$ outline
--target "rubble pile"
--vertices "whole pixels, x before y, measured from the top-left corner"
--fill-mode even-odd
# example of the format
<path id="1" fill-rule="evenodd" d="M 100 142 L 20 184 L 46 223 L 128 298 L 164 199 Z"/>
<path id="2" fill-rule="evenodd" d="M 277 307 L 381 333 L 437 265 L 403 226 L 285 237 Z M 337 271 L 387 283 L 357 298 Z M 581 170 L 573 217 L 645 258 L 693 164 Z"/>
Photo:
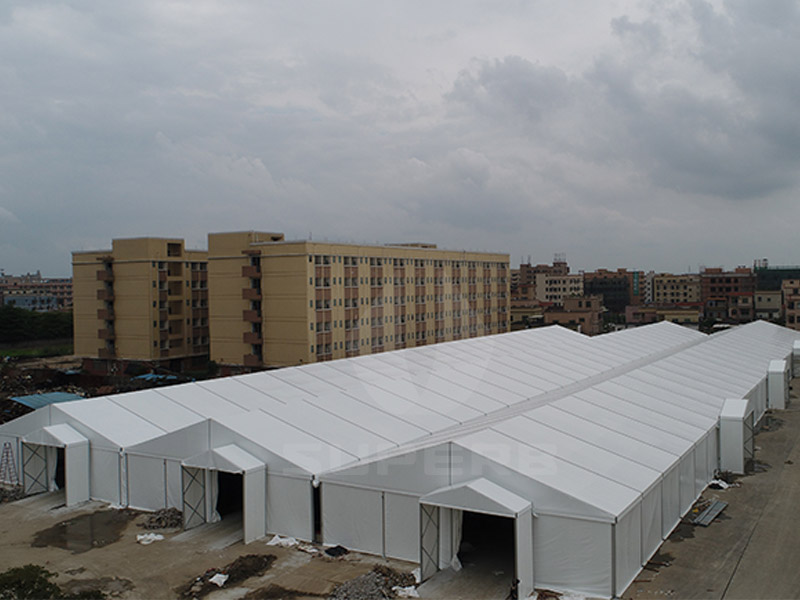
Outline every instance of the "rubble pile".
<path id="1" fill-rule="evenodd" d="M 22 486 L 4 486 L 0 486 L 0 503 L 8 502 L 12 502 L 21 499 L 25 496 Z"/>
<path id="2" fill-rule="evenodd" d="M 396 595 L 392 588 L 399 587 L 413 586 L 415 582 L 414 576 L 409 573 L 403 573 L 383 565 L 378 565 L 370 572 L 355 578 L 336 587 L 330 595 L 328 600 L 382 600 L 386 598 L 394 598 Z"/>
<path id="3" fill-rule="evenodd" d="M 159 509 L 150 515 L 142 522 L 137 525 L 145 529 L 165 529 L 182 527 L 183 521 L 182 512 L 175 508 Z"/>
<path id="4" fill-rule="evenodd" d="M 251 554 L 238 557 L 235 561 L 221 568 L 213 568 L 176 590 L 178 597 L 189 599 L 201 598 L 223 586 L 229 587 L 254 576 L 260 576 L 270 568 L 276 559 L 276 555 L 266 554 Z M 225 575 L 223 584 L 215 583 L 212 579 L 219 575 Z"/>

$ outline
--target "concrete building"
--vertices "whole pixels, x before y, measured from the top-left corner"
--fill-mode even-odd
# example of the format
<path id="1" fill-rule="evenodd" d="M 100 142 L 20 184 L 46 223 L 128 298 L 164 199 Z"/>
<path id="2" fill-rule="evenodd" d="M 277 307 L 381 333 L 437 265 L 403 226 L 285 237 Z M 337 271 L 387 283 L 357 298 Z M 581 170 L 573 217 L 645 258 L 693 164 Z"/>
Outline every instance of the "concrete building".
<path id="1" fill-rule="evenodd" d="M 544 311 L 544 325 L 558 324 L 588 335 L 596 335 L 602 332 L 602 314 L 604 309 L 601 295 L 587 295 L 585 296 L 575 296 L 564 298 L 562 306 L 554 306 Z"/>
<path id="2" fill-rule="evenodd" d="M 703 303 L 699 302 L 685 303 L 657 305 L 653 304 L 626 307 L 626 325 L 641 325 L 665 321 L 697 328 L 703 317 Z"/>
<path id="3" fill-rule="evenodd" d="M 783 308 L 783 294 L 781 289 L 776 290 L 757 290 L 754 294 L 754 305 L 756 318 L 761 319 L 778 322 L 782 321 L 784 317 Z"/>
<path id="4" fill-rule="evenodd" d="M 549 302 L 558 305 L 563 305 L 566 298 L 573 296 L 584 296 L 583 279 L 582 274 L 557 274 L 537 273 L 535 276 L 535 282 L 536 298 L 541 302 Z"/>
<path id="5" fill-rule="evenodd" d="M 659 304 L 692 303 L 701 301 L 701 288 L 699 275 L 695 274 L 685 274 L 677 275 L 662 273 L 653 276 L 653 297 L 652 302 Z"/>
<path id="6" fill-rule="evenodd" d="M 185 249 L 183 240 L 168 238 L 113 239 L 111 250 L 73 252 L 74 308 L 74 342 L 76 355 L 97 361 L 93 369 L 100 369 L 119 360 L 151 361 L 178 370 L 196 362 L 206 362 L 209 352 L 207 255 L 205 251 Z"/>
<path id="7" fill-rule="evenodd" d="M 705 314 L 706 318 L 724 322 L 741 323 L 752 321 L 755 315 L 752 298 L 755 288 L 756 278 L 752 270 L 748 267 L 739 266 L 733 271 L 725 271 L 721 268 L 703 268 L 700 273 L 701 291 L 701 299 L 705 304 Z"/>
<path id="8" fill-rule="evenodd" d="M 397 244 L 378 246 L 308 241 L 287 241 L 282 234 L 253 231 L 209 234 L 210 321 L 211 359 L 222 365 L 251 367 L 296 365 L 509 331 L 509 255 L 441 250 L 430 244 Z"/>
<path id="9" fill-rule="evenodd" d="M 785 317 L 785 323 L 786 327 L 796 330 L 800 330 L 800 279 L 786 279 L 782 281 L 782 287 L 783 309 Z"/>
<path id="10" fill-rule="evenodd" d="M 615 313 L 623 313 L 628 305 L 638 305 L 644 303 L 646 295 L 645 274 L 641 271 L 629 271 L 625 269 L 619 269 L 612 271 L 605 269 L 598 269 L 595 271 L 583 273 L 583 290 L 586 295 L 598 294 L 602 295 L 603 305 L 608 311 Z"/>
<path id="11" fill-rule="evenodd" d="M 38 272 L 15 276 L 0 272 L 0 304 L 12 304 L 19 308 L 41 312 L 69 309 L 72 305 L 72 278 L 45 278 Z"/>

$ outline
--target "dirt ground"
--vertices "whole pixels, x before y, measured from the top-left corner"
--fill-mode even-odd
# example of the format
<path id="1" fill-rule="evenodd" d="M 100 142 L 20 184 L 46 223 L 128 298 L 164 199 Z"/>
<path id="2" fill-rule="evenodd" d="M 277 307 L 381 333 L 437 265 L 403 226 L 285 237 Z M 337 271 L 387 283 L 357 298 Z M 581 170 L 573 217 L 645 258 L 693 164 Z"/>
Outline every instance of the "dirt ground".
<path id="1" fill-rule="evenodd" d="M 299 600 L 327 596 L 336 585 L 368 572 L 377 564 L 384 564 L 401 571 L 410 571 L 415 564 L 352 553 L 336 559 L 311 555 L 298 549 L 268 546 L 265 539 L 244 546 L 241 540 L 241 520 L 234 518 L 188 531 L 177 529 L 150 531 L 136 525 L 146 519 L 146 515 L 111 509 L 104 503 L 92 502 L 70 509 L 63 506 L 63 492 L 54 492 L 0 505 L 0 563 L 2 570 L 31 563 L 41 565 L 59 575 L 54 581 L 59 585 L 76 591 L 88 586 L 103 589 L 110 597 L 122 599 L 159 598 L 178 598 L 178 589 L 211 569 L 224 567 L 243 555 L 270 554 L 276 557 L 263 575 L 250 578 L 232 587 L 227 585 L 205 596 L 205 600 L 236 600 L 250 593 L 252 597 L 291 597 Z M 272 585 L 298 593 L 290 596 L 259 596 L 252 592 Z M 156 532 L 166 538 L 144 546 L 137 542 L 136 535 Z"/>

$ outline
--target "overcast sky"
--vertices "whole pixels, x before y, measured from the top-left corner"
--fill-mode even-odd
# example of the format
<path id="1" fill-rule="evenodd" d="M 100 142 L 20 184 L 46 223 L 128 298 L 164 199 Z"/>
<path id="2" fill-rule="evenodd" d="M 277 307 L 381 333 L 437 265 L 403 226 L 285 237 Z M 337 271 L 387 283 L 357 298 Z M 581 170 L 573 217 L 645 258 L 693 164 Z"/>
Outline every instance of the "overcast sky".
<path id="1" fill-rule="evenodd" d="M 70 251 L 110 247 L 111 238 L 149 235 L 183 237 L 190 247 L 206 248 L 206 232 L 254 229 L 283 232 L 290 238 L 363 242 L 430 241 L 445 247 L 509 252 L 513 267 L 529 255 L 534 262 L 547 262 L 563 251 L 574 270 L 623 267 L 681 272 L 704 266 L 751 264 L 754 258 L 767 256 L 773 264 L 800 263 L 800 18 L 797 1 L 613 0 L 302 1 L 165 0 L 52 2 L 5 0 L 0 4 L 0 267 L 10 274 L 39 269 L 47 276 L 70 275 Z"/>

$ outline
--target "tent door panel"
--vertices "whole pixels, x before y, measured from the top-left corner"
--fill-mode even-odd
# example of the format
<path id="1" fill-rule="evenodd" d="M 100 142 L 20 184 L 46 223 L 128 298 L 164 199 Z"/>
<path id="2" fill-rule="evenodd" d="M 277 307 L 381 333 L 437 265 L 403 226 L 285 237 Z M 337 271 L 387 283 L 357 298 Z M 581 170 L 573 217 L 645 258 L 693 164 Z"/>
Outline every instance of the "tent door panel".
<path id="1" fill-rule="evenodd" d="M 434 575 L 438 571 L 439 557 L 439 507 L 422 504 L 420 506 L 420 554 L 421 578 L 423 581 Z"/>
<path id="2" fill-rule="evenodd" d="M 207 521 L 206 512 L 206 498 L 205 469 L 184 466 L 182 469 L 182 485 L 183 507 L 184 529 L 190 529 L 203 524 Z"/>
<path id="3" fill-rule="evenodd" d="M 744 447 L 743 450 L 745 469 L 747 469 L 748 461 L 752 461 L 754 458 L 754 416 L 751 412 L 744 420 L 743 425 L 744 430 L 743 433 L 743 443 Z"/>
<path id="4" fill-rule="evenodd" d="M 47 447 L 36 444 L 30 444 L 22 442 L 23 473 L 24 489 L 26 495 L 30 495 L 47 492 L 48 490 Z"/>

